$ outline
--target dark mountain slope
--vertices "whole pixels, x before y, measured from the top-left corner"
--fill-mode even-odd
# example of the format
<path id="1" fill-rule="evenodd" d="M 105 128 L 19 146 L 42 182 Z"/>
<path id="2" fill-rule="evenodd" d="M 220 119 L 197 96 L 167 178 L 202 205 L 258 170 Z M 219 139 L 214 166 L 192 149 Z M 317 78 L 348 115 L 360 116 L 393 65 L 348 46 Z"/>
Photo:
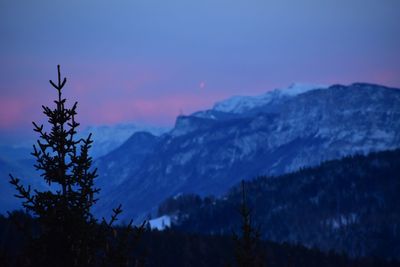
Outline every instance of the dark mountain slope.
<path id="1" fill-rule="evenodd" d="M 280 242 L 300 243 L 310 247 L 317 247 L 326 251 L 333 249 L 337 251 L 344 251 L 353 256 L 376 256 L 388 258 L 400 258 L 400 150 L 375 153 L 365 156 L 355 156 L 323 163 L 319 167 L 304 169 L 297 172 L 273 178 L 269 177 L 261 177 L 246 183 L 246 188 L 249 204 L 252 208 L 255 221 L 261 225 L 263 238 Z M 225 197 L 215 200 L 208 198 L 201 201 L 195 201 L 193 205 L 178 203 L 192 198 L 182 197 L 168 199 L 160 208 L 160 214 L 173 214 L 178 215 L 179 228 L 188 231 L 207 233 L 229 233 L 239 225 L 239 220 L 237 212 L 241 197 L 239 187 L 234 187 Z"/>

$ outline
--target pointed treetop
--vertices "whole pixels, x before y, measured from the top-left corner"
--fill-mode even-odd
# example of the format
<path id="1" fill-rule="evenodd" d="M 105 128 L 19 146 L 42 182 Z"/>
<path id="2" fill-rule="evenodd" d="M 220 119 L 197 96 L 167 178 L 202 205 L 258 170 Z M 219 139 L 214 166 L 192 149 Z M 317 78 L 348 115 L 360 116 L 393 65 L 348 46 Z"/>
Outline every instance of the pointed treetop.
<path id="1" fill-rule="evenodd" d="M 58 73 L 58 85 L 57 85 L 51 80 L 49 80 L 50 84 L 59 91 L 61 91 L 61 90 L 64 86 L 66 82 L 67 81 L 65 77 L 64 78 L 62 82 L 61 81 L 60 65 L 57 65 Z"/>

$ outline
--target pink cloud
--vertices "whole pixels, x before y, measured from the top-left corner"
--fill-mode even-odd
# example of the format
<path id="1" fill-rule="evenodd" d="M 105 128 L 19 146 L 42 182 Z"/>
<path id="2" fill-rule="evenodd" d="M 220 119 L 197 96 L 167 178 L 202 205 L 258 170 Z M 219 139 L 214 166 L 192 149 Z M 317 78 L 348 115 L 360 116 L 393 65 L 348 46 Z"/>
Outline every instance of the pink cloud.
<path id="1" fill-rule="evenodd" d="M 92 124 L 112 124 L 127 121 L 172 125 L 179 113 L 189 114 L 198 110 L 211 107 L 214 102 L 227 96 L 227 91 L 216 89 L 209 85 L 205 86 L 205 81 L 201 86 L 203 90 L 199 90 L 198 79 L 188 79 L 181 81 L 179 73 L 170 74 L 170 70 L 163 71 L 158 68 L 154 69 L 137 65 L 123 66 L 108 64 L 88 66 L 84 64 L 62 67 L 62 72 L 68 80 L 64 93 L 69 107 L 75 100 L 79 102 L 77 120 L 84 126 Z M 32 121 L 45 119 L 41 111 L 42 103 L 53 107 L 53 100 L 56 96 L 55 92 L 48 83 L 48 79 L 56 80 L 56 71 L 53 75 L 42 81 L 31 81 L 29 77 L 11 91 L 0 91 L 1 100 L 0 123 L 1 128 L 25 125 L 30 128 Z"/>
<path id="2" fill-rule="evenodd" d="M 27 106 L 27 102 L 22 99 L 18 98 L 5 97 L 0 98 L 0 128 L 10 128 L 14 127 L 18 125 L 23 121 L 24 115 L 24 113 L 26 117 Z"/>
<path id="3" fill-rule="evenodd" d="M 371 75 L 374 80 L 374 82 L 385 85 L 397 87 L 400 83 L 400 75 L 399 77 L 400 69 L 399 71 L 391 70 L 381 70 L 379 71 L 373 71 Z"/>
<path id="4" fill-rule="evenodd" d="M 78 109 L 78 115 L 84 116 L 86 120 L 96 124 L 112 124 L 127 121 L 135 121 L 144 122 L 167 125 L 172 125 L 178 115 L 182 112 L 185 114 L 189 114 L 198 110 L 210 107 L 219 97 L 219 95 L 210 94 L 201 96 L 192 94 L 185 94 L 187 95 L 173 96 L 169 96 L 159 97 L 155 99 L 122 99 L 114 101 L 105 101 L 97 105 L 96 109 L 88 109 L 83 107 L 80 113 Z"/>

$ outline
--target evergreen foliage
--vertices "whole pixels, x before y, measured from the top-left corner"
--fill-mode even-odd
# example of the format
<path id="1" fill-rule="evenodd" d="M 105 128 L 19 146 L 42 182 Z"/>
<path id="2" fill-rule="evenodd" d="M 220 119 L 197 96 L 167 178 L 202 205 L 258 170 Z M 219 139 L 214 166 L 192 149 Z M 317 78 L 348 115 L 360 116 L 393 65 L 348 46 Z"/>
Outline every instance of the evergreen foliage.
<path id="1" fill-rule="evenodd" d="M 253 226 L 250 208 L 248 207 L 246 199 L 245 183 L 243 180 L 241 183 L 242 195 L 242 199 L 239 212 L 240 212 L 242 222 L 241 227 L 241 237 L 235 233 L 233 234 L 233 238 L 235 242 L 235 253 L 236 263 L 238 267 L 250 267 L 263 266 L 262 260 L 258 250 L 258 246 L 260 239 L 260 231 Z"/>
<path id="2" fill-rule="evenodd" d="M 261 238 L 277 242 L 288 242 L 294 244 L 304 244 L 310 247 L 315 247 L 323 251 L 329 251 L 344 252 L 352 257 L 372 256 L 389 259 L 400 259 L 400 208 L 399 201 L 400 181 L 399 177 L 400 169 L 400 149 L 391 151 L 384 151 L 370 154 L 366 156 L 359 155 L 322 163 L 320 166 L 300 170 L 296 172 L 276 177 L 261 177 L 246 182 L 247 202 L 253 207 L 252 214 L 257 223 L 264 226 L 261 230 Z M 196 206 L 186 207 L 185 212 L 173 211 L 172 207 L 180 207 L 180 199 L 184 200 L 184 196 L 176 198 L 174 205 L 170 208 L 170 214 L 184 214 L 176 219 L 177 223 L 176 228 L 188 232 L 229 235 L 232 229 L 239 230 L 241 224 L 240 217 L 235 214 L 235 208 L 240 205 L 242 196 L 241 185 L 237 185 L 227 194 L 210 203 L 208 197 L 201 200 Z"/>
<path id="3" fill-rule="evenodd" d="M 170 229 L 165 231 L 145 231 L 142 236 L 139 246 L 134 251 L 138 256 L 145 250 L 147 256 L 145 266 L 152 267 L 200 267 L 225 266 L 235 256 L 234 253 L 235 244 L 231 236 L 188 234 Z M 374 258 L 370 258 L 350 259 L 344 255 L 331 252 L 329 253 L 323 253 L 315 249 L 309 249 L 299 245 L 281 244 L 261 240 L 259 245 L 260 253 L 265 254 L 269 264 L 263 263 L 269 267 L 322 267 L 399 267 L 400 263 L 395 261 L 386 261 Z M 11 219 L 0 215 L 0 266 L 21 266 L 15 261 L 19 259 L 17 253 L 21 247 L 23 247 L 26 241 L 22 232 L 18 230 L 16 224 Z M 14 212 L 10 215 L 22 225 L 29 229 L 33 229 L 37 228 L 37 219 L 33 218 L 28 215 L 21 212 Z M 137 266 L 137 262 L 131 261 L 128 266 Z"/>
<path id="4" fill-rule="evenodd" d="M 130 259 L 127 235 L 133 230 L 132 221 L 125 227 L 124 231 L 118 231 L 112 227 L 118 216 L 122 211 L 121 206 L 115 208 L 109 222 L 104 219 L 100 224 L 90 211 L 97 200 L 96 196 L 100 190 L 93 185 L 97 175 L 97 169 L 91 170 L 92 158 L 88 155 L 92 143 L 91 134 L 85 139 L 77 139 L 76 135 L 79 124 L 75 119 L 77 106 L 77 102 L 70 108 L 66 108 L 66 100 L 62 95 L 62 91 L 66 83 L 66 78 L 61 79 L 60 66 L 58 66 L 58 79 L 57 83 L 50 80 L 50 84 L 56 89 L 58 95 L 53 109 L 46 106 L 42 106 L 51 128 L 50 132 L 46 132 L 43 125 L 39 125 L 33 122 L 34 130 L 41 136 L 33 148 L 33 155 L 36 159 L 35 167 L 52 190 L 42 191 L 32 190 L 30 186 L 24 187 L 18 178 L 10 175 L 10 183 L 15 186 L 18 193 L 16 197 L 23 199 L 23 207 L 37 219 L 38 227 L 34 232 L 25 232 L 29 240 L 28 245 L 23 254 L 21 265 L 33 266 L 127 266 Z M 143 226 L 136 229 L 139 233 L 143 230 Z"/>

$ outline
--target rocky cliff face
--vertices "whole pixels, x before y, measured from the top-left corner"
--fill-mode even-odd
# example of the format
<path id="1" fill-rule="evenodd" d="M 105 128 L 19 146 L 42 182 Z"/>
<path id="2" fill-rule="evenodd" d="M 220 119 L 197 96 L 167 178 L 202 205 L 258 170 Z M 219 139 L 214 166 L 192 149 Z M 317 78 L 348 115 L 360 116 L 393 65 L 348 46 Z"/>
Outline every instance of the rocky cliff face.
<path id="1" fill-rule="evenodd" d="M 119 203 L 124 204 L 127 218 L 148 212 L 168 196 L 180 193 L 214 194 L 219 195 L 242 179 L 251 179 L 258 175 L 277 175 L 293 171 L 302 167 L 316 165 L 326 160 L 339 158 L 348 155 L 395 148 L 400 146 L 400 90 L 374 85 L 357 83 L 349 86 L 335 85 L 325 88 L 318 87 L 284 93 L 277 91 L 264 95 L 265 101 L 259 101 L 260 97 L 255 97 L 256 104 L 251 104 L 251 98 L 245 98 L 245 105 L 238 104 L 241 99 L 236 99 L 234 105 L 220 103 L 210 110 L 198 112 L 190 116 L 178 117 L 174 129 L 170 132 L 152 140 L 149 149 L 139 155 L 131 157 L 143 146 L 147 148 L 147 142 L 139 142 L 133 146 L 129 141 L 120 147 L 127 152 L 122 154 L 108 155 L 106 160 L 99 160 L 100 183 L 105 189 L 98 207 L 98 213 L 106 212 Z M 122 168 L 122 162 L 128 167 Z"/>

